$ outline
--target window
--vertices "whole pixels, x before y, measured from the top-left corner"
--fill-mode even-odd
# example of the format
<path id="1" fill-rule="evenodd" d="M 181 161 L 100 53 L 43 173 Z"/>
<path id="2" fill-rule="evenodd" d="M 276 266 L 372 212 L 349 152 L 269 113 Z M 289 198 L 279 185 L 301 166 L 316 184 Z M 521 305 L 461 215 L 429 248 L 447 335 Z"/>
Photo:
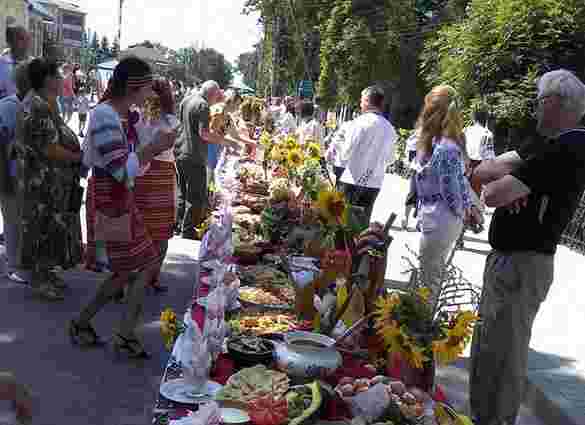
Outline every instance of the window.
<path id="1" fill-rule="evenodd" d="M 63 30 L 63 39 L 70 40 L 78 41 L 81 42 L 82 40 L 82 32 L 65 28 Z"/>
<path id="2" fill-rule="evenodd" d="M 78 15 L 63 14 L 62 19 L 62 23 L 66 25 L 71 25 L 83 27 L 83 17 Z"/>

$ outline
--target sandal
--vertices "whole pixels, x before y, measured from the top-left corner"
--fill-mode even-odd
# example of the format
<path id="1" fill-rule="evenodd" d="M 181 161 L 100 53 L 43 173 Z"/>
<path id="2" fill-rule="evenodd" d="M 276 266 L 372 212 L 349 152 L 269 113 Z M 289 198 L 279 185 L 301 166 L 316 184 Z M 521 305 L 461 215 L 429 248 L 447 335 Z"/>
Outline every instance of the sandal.
<path id="1" fill-rule="evenodd" d="M 149 287 L 153 290 L 155 294 L 160 294 L 168 292 L 169 289 L 168 286 L 164 286 L 160 284 L 161 283 L 157 281 L 150 284 Z"/>
<path id="2" fill-rule="evenodd" d="M 37 287 L 33 288 L 37 295 L 44 299 L 51 301 L 61 301 L 65 298 L 61 290 L 60 290 L 51 283 L 43 283 Z"/>
<path id="3" fill-rule="evenodd" d="M 86 347 L 93 346 L 103 346 L 104 342 L 100 339 L 93 327 L 89 324 L 85 326 L 80 326 L 78 322 L 72 320 L 69 325 L 69 336 L 73 345 L 86 346 Z"/>
<path id="4" fill-rule="evenodd" d="M 142 344 L 138 339 L 125 337 L 118 333 L 114 335 L 114 339 L 113 346 L 116 353 L 120 354 L 121 351 L 125 351 L 129 358 L 136 359 L 147 359 L 151 358 L 150 354 L 145 350 Z"/>

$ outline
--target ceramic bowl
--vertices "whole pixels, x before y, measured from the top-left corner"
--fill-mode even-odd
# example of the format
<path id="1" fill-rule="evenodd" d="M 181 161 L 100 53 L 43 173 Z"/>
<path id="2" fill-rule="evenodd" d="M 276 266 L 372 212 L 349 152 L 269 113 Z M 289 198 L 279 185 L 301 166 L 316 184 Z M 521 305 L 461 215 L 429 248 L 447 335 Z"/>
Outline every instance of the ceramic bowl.
<path id="1" fill-rule="evenodd" d="M 274 343 L 267 339 L 262 338 L 262 340 L 272 347 L 269 351 L 257 353 L 244 350 L 234 346 L 233 342 L 238 340 L 241 337 L 236 337 L 229 339 L 227 344 L 229 356 L 232 358 L 238 367 L 252 367 L 258 364 L 268 365 L 272 362 L 274 353 Z"/>

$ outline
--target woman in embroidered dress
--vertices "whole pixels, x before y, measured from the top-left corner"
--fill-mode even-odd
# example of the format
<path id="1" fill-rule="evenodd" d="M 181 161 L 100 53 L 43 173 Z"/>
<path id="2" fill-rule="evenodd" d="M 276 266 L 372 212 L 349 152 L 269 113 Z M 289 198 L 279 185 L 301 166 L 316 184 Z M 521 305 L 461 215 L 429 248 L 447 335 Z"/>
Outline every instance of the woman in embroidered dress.
<path id="1" fill-rule="evenodd" d="M 133 189 L 134 181 L 140 170 L 161 153 L 173 147 L 176 134 L 172 131 L 161 131 L 159 139 L 141 149 L 127 139 L 122 123 L 122 117 L 128 116 L 131 105 L 142 105 L 147 97 L 152 96 L 152 77 L 149 65 L 142 60 L 134 57 L 128 57 L 121 61 L 115 68 L 109 89 L 103 102 L 96 107 L 91 117 L 84 152 L 84 163 L 92 168 L 92 175 L 89 184 L 87 208 L 94 211 L 94 235 L 98 249 L 101 244 L 108 266 L 113 273 L 100 287 L 94 298 L 70 324 L 69 333 L 73 344 L 92 346 L 103 344 L 91 324 L 93 317 L 114 298 L 120 289 L 128 285 L 128 299 L 127 308 L 113 339 L 116 351 L 124 351 L 132 358 L 145 358 L 149 356 L 134 332 L 142 314 L 146 286 L 160 267 L 160 253 L 147 231 L 143 217 L 136 205 Z M 137 277 L 130 282 L 130 277 L 133 272 L 138 272 Z"/>
<path id="2" fill-rule="evenodd" d="M 168 241 L 172 238 L 176 220 L 176 174 L 174 154 L 172 150 L 168 150 L 155 157 L 144 174 L 136 179 L 135 191 L 137 207 L 143 215 L 147 230 L 151 238 L 156 244 L 161 256 L 159 269 L 148 284 L 157 293 L 167 292 L 168 287 L 160 284 L 160 270 L 168 249 Z M 153 85 L 154 95 L 147 99 L 144 111 L 144 123 L 151 132 L 155 132 L 154 137 L 161 128 L 173 129 L 179 123 L 175 115 L 175 102 L 171 88 L 167 80 L 157 78 Z"/>
<path id="3" fill-rule="evenodd" d="M 417 152 L 414 166 L 416 173 L 416 188 L 418 207 L 418 227 L 422 234 L 419 252 L 423 283 L 432 290 L 431 305 L 435 305 L 441 290 L 442 278 L 441 273 L 467 218 L 471 212 L 472 205 L 469 194 L 470 186 L 464 174 L 465 150 L 461 116 L 457 106 L 455 90 L 448 86 L 436 86 L 425 98 L 425 103 L 417 124 L 419 135 L 417 143 Z"/>
<path id="4" fill-rule="evenodd" d="M 79 264 L 82 257 L 80 212 L 83 190 L 80 185 L 82 153 L 76 136 L 63 121 L 59 113 L 56 100 L 60 93 L 62 80 L 56 63 L 45 59 L 34 59 L 28 66 L 28 76 L 31 89 L 22 102 L 22 109 L 17 116 L 15 151 L 16 157 L 16 199 L 19 219 L 21 224 L 19 230 L 18 262 L 23 269 L 32 270 L 31 285 L 38 294 L 47 300 L 62 300 L 67 286 L 55 272 L 56 266 L 66 270 Z"/>

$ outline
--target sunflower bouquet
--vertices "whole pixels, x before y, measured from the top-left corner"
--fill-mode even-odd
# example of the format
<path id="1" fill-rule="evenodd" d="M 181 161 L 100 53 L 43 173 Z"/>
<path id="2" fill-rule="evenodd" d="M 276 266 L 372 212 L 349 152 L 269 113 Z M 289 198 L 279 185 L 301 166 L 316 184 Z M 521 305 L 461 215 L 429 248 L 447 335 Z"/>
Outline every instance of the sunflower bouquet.
<path id="1" fill-rule="evenodd" d="M 170 351 L 176 339 L 181 333 L 185 331 L 185 327 L 184 324 L 178 321 L 176 313 L 170 308 L 167 308 L 161 312 L 160 319 L 161 324 L 160 326 L 161 334 L 165 344 L 165 347 Z"/>
<path id="2" fill-rule="evenodd" d="M 399 354 L 414 368 L 421 369 L 434 360 L 440 365 L 448 364 L 461 356 L 466 346 L 471 339 L 474 327 L 479 318 L 472 310 L 442 311 L 435 315 L 432 306 L 428 301 L 431 294 L 430 288 L 420 287 L 392 293 L 379 298 L 376 303 L 376 309 L 374 314 L 376 331 L 390 352 Z"/>

